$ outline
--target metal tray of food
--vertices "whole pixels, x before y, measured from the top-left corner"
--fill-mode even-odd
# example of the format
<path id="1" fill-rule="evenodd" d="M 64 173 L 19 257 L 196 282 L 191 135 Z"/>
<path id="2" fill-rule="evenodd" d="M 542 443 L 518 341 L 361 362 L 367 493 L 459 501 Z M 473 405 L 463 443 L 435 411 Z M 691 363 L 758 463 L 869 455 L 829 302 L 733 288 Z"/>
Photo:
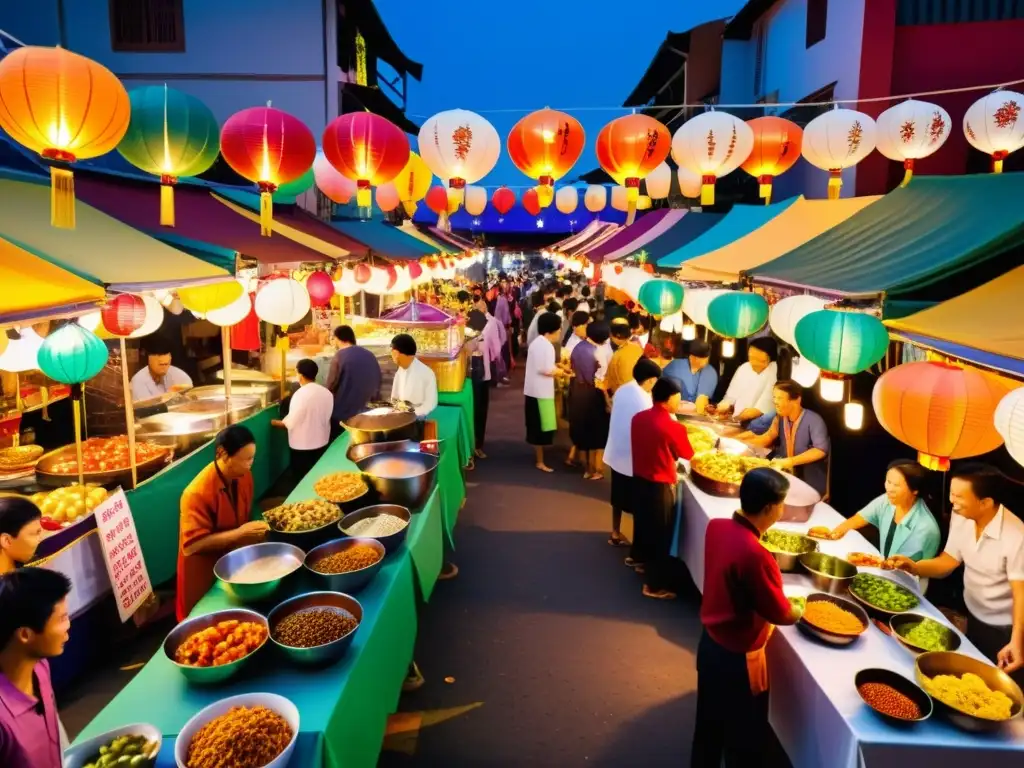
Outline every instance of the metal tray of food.
<path id="1" fill-rule="evenodd" d="M 68 444 L 45 454 L 40 459 L 35 469 L 37 483 L 41 486 L 55 488 L 79 482 L 79 473 L 60 473 L 53 471 L 53 467 L 60 462 L 77 458 L 75 444 Z M 109 487 L 120 485 L 130 488 L 131 478 L 131 466 L 126 466 L 111 470 L 88 472 L 82 472 L 82 478 L 85 483 L 92 483 Z M 157 445 L 161 450 L 159 454 L 148 460 L 137 464 L 136 475 L 139 481 L 151 476 L 170 463 L 173 457 L 173 451 L 169 446 Z"/>
<path id="2" fill-rule="evenodd" d="M 721 436 L 731 437 L 742 432 L 743 428 L 740 423 L 731 419 L 723 419 L 708 415 L 702 415 L 694 413 L 679 413 L 676 418 L 683 423 L 688 423 L 711 429 Z"/>
<path id="3" fill-rule="evenodd" d="M 740 483 L 728 481 L 714 477 L 701 470 L 699 461 L 693 461 L 690 466 L 690 472 L 691 478 L 697 487 L 710 495 L 725 497 L 738 497 L 739 493 Z M 701 458 L 705 461 L 717 454 L 748 460 L 752 466 L 768 466 L 768 461 L 756 456 L 750 447 L 741 442 L 725 438 L 721 438 L 715 452 L 702 454 Z"/>
<path id="4" fill-rule="evenodd" d="M 278 401 L 280 393 L 280 382 L 273 386 L 261 383 L 241 383 L 235 384 L 233 381 L 231 395 L 233 405 L 237 398 L 252 399 L 256 401 L 254 412 L 270 405 Z M 210 400 L 222 402 L 221 408 L 226 395 L 226 385 L 206 385 L 189 391 L 186 396 L 187 401 L 199 401 Z"/>
<path id="5" fill-rule="evenodd" d="M 227 415 L 223 411 L 206 413 L 194 413 L 182 412 L 158 414 L 141 419 L 136 426 L 136 439 L 154 442 L 161 445 L 173 446 L 176 455 L 182 455 L 191 451 L 213 438 L 228 422 Z"/>
<path id="6" fill-rule="evenodd" d="M 267 405 L 265 397 L 244 391 L 236 391 L 234 386 L 229 404 L 223 387 L 200 387 L 201 392 L 195 395 L 196 389 L 192 392 L 187 400 L 179 405 L 169 407 L 169 413 L 209 414 L 230 412 L 229 421 L 235 423 L 262 410 Z"/>

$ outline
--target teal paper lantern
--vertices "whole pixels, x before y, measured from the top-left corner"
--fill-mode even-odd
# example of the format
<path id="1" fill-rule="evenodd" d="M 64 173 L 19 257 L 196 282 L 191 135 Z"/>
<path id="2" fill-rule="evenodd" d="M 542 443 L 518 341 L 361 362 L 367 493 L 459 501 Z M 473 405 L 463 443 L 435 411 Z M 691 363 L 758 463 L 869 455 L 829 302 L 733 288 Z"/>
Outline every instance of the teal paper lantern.
<path id="1" fill-rule="evenodd" d="M 109 355 L 106 345 L 97 335 L 76 323 L 72 322 L 65 325 L 44 339 L 38 353 L 39 368 L 45 375 L 54 380 L 69 385 L 80 384 L 96 376 L 106 365 Z"/>
<path id="2" fill-rule="evenodd" d="M 303 175 L 298 178 L 280 185 L 272 195 L 272 201 L 275 203 L 288 204 L 295 204 L 297 197 L 313 187 L 315 180 L 312 165 Z"/>
<path id="3" fill-rule="evenodd" d="M 875 316 L 861 312 L 824 309 L 807 314 L 798 321 L 795 330 L 795 340 L 801 355 L 825 372 L 850 376 L 865 370 L 883 358 L 889 345 L 889 335 L 883 323 Z"/>
<path id="4" fill-rule="evenodd" d="M 728 291 L 714 298 L 708 306 L 707 314 L 709 327 L 718 335 L 729 339 L 745 338 L 761 330 L 767 322 L 769 314 L 768 304 L 761 295 L 742 291 Z"/>
<path id="5" fill-rule="evenodd" d="M 684 289 L 681 284 L 671 280 L 663 279 L 652 279 L 643 284 L 640 289 L 637 297 L 640 304 L 649 314 L 661 317 L 679 312 L 682 308 Z"/>

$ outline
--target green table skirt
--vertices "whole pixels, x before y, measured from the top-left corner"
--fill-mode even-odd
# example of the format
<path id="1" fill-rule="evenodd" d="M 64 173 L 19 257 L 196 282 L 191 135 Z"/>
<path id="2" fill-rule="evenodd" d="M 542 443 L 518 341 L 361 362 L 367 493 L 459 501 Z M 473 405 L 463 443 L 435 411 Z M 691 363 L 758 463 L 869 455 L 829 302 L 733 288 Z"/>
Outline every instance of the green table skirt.
<path id="1" fill-rule="evenodd" d="M 377 763 L 388 715 L 394 711 L 413 651 L 417 627 L 417 591 L 429 598 L 441 567 L 443 555 L 441 492 L 436 486 L 423 510 L 413 516 L 405 546 L 391 556 L 368 586 L 355 595 L 363 607 L 364 618 L 344 659 L 327 668 L 309 669 L 294 666 L 266 645 L 242 672 L 219 687 L 190 686 L 163 653 L 159 651 L 77 738 L 82 741 L 110 729 L 135 722 L 148 722 L 158 727 L 165 737 L 164 751 L 190 717 L 203 707 L 222 698 L 246 692 L 275 692 L 292 700 L 300 711 L 304 763 L 294 768 L 341 767 L 369 768 Z M 355 469 L 346 457 L 348 435 L 340 436 L 289 497 L 289 503 L 313 497 L 312 483 L 325 473 Z M 256 607 L 265 612 L 284 599 L 311 589 L 301 571 L 288 580 L 270 605 Z M 192 615 L 200 615 L 230 605 L 227 594 L 217 585 L 197 605 Z"/>
<path id="2" fill-rule="evenodd" d="M 458 438 L 463 411 L 449 406 L 439 406 L 426 418 L 436 421 L 440 443 L 440 457 L 438 466 L 437 483 L 440 492 L 445 531 L 450 546 L 454 549 L 454 531 L 466 492 L 460 453 L 458 446 Z"/>
<path id="3" fill-rule="evenodd" d="M 476 446 L 475 441 L 475 435 L 474 396 L 472 382 L 468 378 L 462 390 L 456 393 L 445 392 L 438 395 L 438 405 L 459 408 L 461 412 L 459 428 L 459 436 L 460 458 L 462 466 L 467 466 L 473 457 Z"/>

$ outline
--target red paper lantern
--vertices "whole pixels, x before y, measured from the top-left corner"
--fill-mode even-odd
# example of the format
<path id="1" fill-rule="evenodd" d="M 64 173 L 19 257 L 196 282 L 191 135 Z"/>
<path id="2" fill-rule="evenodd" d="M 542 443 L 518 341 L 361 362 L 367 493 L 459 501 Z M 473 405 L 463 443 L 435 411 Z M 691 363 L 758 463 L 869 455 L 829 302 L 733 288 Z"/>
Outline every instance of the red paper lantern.
<path id="1" fill-rule="evenodd" d="M 385 267 L 388 277 L 387 290 L 391 290 L 393 288 L 397 281 L 398 274 L 396 268 L 390 264 Z"/>
<path id="2" fill-rule="evenodd" d="M 317 307 L 325 306 L 329 303 L 335 292 L 334 285 L 330 277 L 326 272 L 316 271 L 309 276 L 306 281 L 306 287 L 310 297 L 310 302 L 312 306 Z"/>
<path id="3" fill-rule="evenodd" d="M 510 189 L 504 186 L 499 188 L 493 193 L 492 202 L 493 207 L 503 216 L 509 212 L 515 206 L 516 198 L 515 193 Z"/>
<path id="4" fill-rule="evenodd" d="M 538 194 L 534 188 L 530 188 L 523 194 L 522 201 L 522 205 L 527 212 L 534 216 L 538 216 L 541 211 L 541 207 Z"/>
<path id="5" fill-rule="evenodd" d="M 368 283 L 372 276 L 372 270 L 367 264 L 358 264 L 354 269 L 355 283 L 362 284 Z"/>
<path id="6" fill-rule="evenodd" d="M 413 261 L 408 264 L 409 275 L 412 280 L 419 278 L 423 273 L 423 267 L 417 262 Z"/>
<path id="7" fill-rule="evenodd" d="M 272 218 L 272 193 L 282 184 L 298 179 L 311 167 L 316 156 L 316 143 L 313 134 L 299 119 L 283 111 L 268 106 L 245 109 L 228 118 L 221 130 L 221 153 L 230 167 L 243 177 L 257 184 L 261 194 L 260 219 L 262 235 L 270 237 Z"/>
<path id="8" fill-rule="evenodd" d="M 141 297 L 133 294 L 119 294 L 106 303 L 101 312 L 102 324 L 107 332 L 116 336 L 127 336 L 142 327 L 146 317 L 146 307 Z"/>
<path id="9" fill-rule="evenodd" d="M 430 210 L 439 215 L 447 211 L 448 203 L 448 194 L 446 189 L 442 186 L 432 186 L 428 192 L 425 198 L 426 203 Z"/>
<path id="10" fill-rule="evenodd" d="M 332 166 L 344 176 L 357 182 L 357 204 L 362 208 L 370 205 L 370 187 L 388 183 L 401 172 L 408 162 L 410 149 L 408 138 L 400 128 L 385 118 L 369 112 L 356 112 L 338 116 L 325 129 L 322 139 L 323 152 Z"/>

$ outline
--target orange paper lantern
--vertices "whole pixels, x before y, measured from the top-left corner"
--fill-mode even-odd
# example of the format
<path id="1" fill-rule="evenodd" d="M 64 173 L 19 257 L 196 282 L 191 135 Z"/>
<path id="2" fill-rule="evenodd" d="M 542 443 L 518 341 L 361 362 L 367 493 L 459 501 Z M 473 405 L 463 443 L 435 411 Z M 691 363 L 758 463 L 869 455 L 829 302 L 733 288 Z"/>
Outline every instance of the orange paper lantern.
<path id="1" fill-rule="evenodd" d="M 26 46 L 14 50 L 0 61 L 0 127 L 17 143 L 39 154 L 51 165 L 51 222 L 54 227 L 75 228 L 75 206 L 73 174 L 69 167 L 76 161 L 101 156 L 115 149 L 127 131 L 130 120 L 130 102 L 127 92 L 117 77 L 105 67 L 87 58 L 61 48 Z"/>
<path id="2" fill-rule="evenodd" d="M 580 122 L 566 113 L 546 108 L 532 113 L 519 120 L 510 131 L 507 141 L 509 155 L 516 167 L 527 176 L 539 182 L 538 199 L 542 208 L 550 204 L 554 195 L 554 182 L 568 173 L 581 155 L 585 141 L 585 134 Z"/>
<path id="3" fill-rule="evenodd" d="M 329 162 L 344 176 L 357 182 L 357 205 L 367 208 L 370 204 L 370 188 L 391 181 L 402 171 L 409 159 L 410 148 L 408 139 L 403 131 L 384 117 L 368 112 L 356 112 L 342 115 L 334 119 L 325 129 L 322 139 L 323 151 Z"/>
<path id="4" fill-rule="evenodd" d="M 751 153 L 741 166 L 744 171 L 758 179 L 760 187 L 760 197 L 770 202 L 773 177 L 780 175 L 791 168 L 801 156 L 803 131 L 798 125 L 786 119 L 770 116 L 765 116 L 746 121 L 754 134 L 754 146 Z"/>
<path id="5" fill-rule="evenodd" d="M 533 216 L 538 216 L 541 211 L 541 207 L 536 189 L 530 188 L 522 195 L 522 205 L 525 210 Z"/>
<path id="6" fill-rule="evenodd" d="M 387 212 L 395 210 L 400 204 L 399 193 L 392 183 L 388 182 L 377 187 L 375 191 L 375 198 L 378 206 L 382 211 Z"/>
<path id="7" fill-rule="evenodd" d="M 671 148 L 671 134 L 667 127 L 657 120 L 642 114 L 634 114 L 617 118 L 604 126 L 598 135 L 595 150 L 599 164 L 612 178 L 627 188 L 631 204 L 638 200 L 640 180 L 666 160 Z"/>
<path id="8" fill-rule="evenodd" d="M 1005 380 L 972 368 L 964 368 L 946 363 L 929 361 L 902 364 L 888 371 L 879 378 L 873 390 L 873 406 L 879 422 L 890 434 L 919 452 L 919 462 L 927 468 L 946 471 L 951 460 L 981 455 L 1000 447 L 1004 440 L 995 428 L 994 415 L 998 403 L 1013 387 Z"/>

